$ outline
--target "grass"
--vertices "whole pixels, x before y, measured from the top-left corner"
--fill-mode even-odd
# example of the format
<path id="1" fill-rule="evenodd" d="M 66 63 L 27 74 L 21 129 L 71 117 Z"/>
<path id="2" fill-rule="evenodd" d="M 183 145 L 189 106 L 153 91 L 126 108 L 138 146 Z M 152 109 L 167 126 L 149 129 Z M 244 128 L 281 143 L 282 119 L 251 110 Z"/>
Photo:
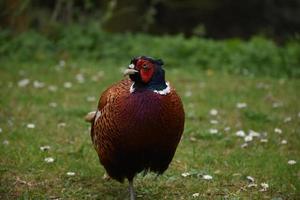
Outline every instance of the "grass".
<path id="1" fill-rule="evenodd" d="M 186 122 L 184 135 L 172 163 L 166 173 L 156 179 L 154 174 L 137 177 L 135 183 L 138 199 L 294 199 L 300 198 L 300 122 L 299 79 L 280 79 L 263 76 L 245 76 L 210 70 L 205 71 L 198 68 L 173 67 L 168 69 L 168 62 L 166 66 L 167 77 L 177 89 L 182 98 L 186 113 Z M 106 61 L 100 62 L 67 60 L 65 65 L 51 61 L 37 62 L 22 62 L 12 61 L 2 62 L 0 69 L 0 126 L 3 130 L 0 134 L 0 199 L 128 199 L 127 183 L 121 184 L 115 181 L 102 180 L 104 171 L 92 146 L 89 134 L 89 125 L 83 121 L 83 116 L 88 112 L 95 109 L 97 102 L 87 101 L 87 97 L 93 96 L 97 99 L 102 91 L 111 84 L 121 79 L 120 68 L 126 66 L 128 62 L 118 65 Z M 245 139 L 235 136 L 237 130 L 254 130 L 262 134 L 266 132 L 267 143 L 260 142 L 260 138 L 256 138 L 245 148 L 240 148 Z M 253 176 L 258 187 L 248 188 L 247 176 Z M 18 82 L 27 77 L 31 82 L 25 87 L 19 87 Z M 36 80 L 46 83 L 43 88 L 35 88 L 32 83 Z M 85 78 L 84 84 L 76 81 L 76 74 L 82 74 Z M 247 102 L 247 107 L 243 109 L 235 108 L 238 102 Z M 207 173 L 214 178 L 208 182 L 200 177 Z M 46 152 L 41 152 L 40 147 L 48 144 L 52 148 Z M 261 192 L 261 183 L 267 183 L 269 187 L 266 192 Z M 214 135 L 209 132 L 209 128 L 217 128 L 220 132 Z M 56 160 L 49 164 L 43 160 L 47 157 L 52 157 Z M 213 116 L 208 113 L 214 108 L 218 110 L 218 115 Z M 57 91 L 52 92 L 47 89 L 51 85 L 57 86 Z M 72 82 L 72 88 L 64 88 L 64 82 Z M 27 123 L 35 123 L 35 129 L 27 129 Z M 297 160 L 296 165 L 289 165 L 287 160 Z M 67 171 L 74 171 L 76 176 L 66 176 Z M 274 128 L 280 128 L 283 133 L 279 134 L 274 132 Z M 50 102 L 55 102 L 58 107 L 49 107 Z M 219 124 L 211 124 L 209 120 L 218 120 Z M 188 177 L 181 176 L 185 172 L 191 173 Z M 281 144 L 281 140 L 288 140 L 286 145 Z M 287 117 L 291 117 L 291 121 L 283 122 Z M 280 107 L 274 108 L 274 103 L 279 103 Z M 224 127 L 230 127 L 230 131 L 224 131 Z M 199 193 L 199 197 L 193 197 L 193 193 Z"/>

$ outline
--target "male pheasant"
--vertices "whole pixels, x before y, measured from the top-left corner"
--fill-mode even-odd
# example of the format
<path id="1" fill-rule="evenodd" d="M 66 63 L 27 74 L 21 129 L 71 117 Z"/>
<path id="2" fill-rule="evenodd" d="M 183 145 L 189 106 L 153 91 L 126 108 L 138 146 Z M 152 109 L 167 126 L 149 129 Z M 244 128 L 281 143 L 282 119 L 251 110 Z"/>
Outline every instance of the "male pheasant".
<path id="1" fill-rule="evenodd" d="M 180 98 L 176 93 L 174 89 L 169 83 L 165 81 L 165 73 L 163 67 L 163 61 L 144 56 L 140 56 L 133 59 L 124 74 L 129 75 L 129 79 L 124 79 L 108 88 L 101 96 L 98 105 L 97 111 L 88 115 L 86 119 L 91 122 L 91 138 L 100 161 L 110 177 L 120 182 L 127 178 L 129 183 L 130 196 L 131 200 L 135 199 L 133 184 L 134 177 L 137 173 L 149 170 L 161 175 L 168 167 L 173 157 L 183 132 L 184 126 L 184 109 Z"/>

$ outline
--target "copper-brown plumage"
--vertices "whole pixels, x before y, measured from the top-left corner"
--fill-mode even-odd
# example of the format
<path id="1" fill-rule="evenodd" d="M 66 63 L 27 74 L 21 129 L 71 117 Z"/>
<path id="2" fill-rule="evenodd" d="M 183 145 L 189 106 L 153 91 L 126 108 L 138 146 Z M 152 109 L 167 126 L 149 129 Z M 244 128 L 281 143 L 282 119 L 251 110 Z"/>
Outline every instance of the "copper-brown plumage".
<path id="1" fill-rule="evenodd" d="M 91 135 L 94 146 L 99 156 L 100 162 L 105 168 L 109 176 L 121 182 L 126 178 L 131 182 L 135 175 L 144 170 L 149 170 L 161 174 L 167 169 L 173 157 L 182 134 L 184 126 L 184 110 L 180 98 L 176 93 L 172 86 L 167 86 L 171 88 L 166 94 L 157 92 L 155 88 L 165 87 L 155 83 L 156 78 L 149 79 L 149 77 L 144 78 L 150 82 L 143 83 L 143 77 L 138 78 L 131 77 L 131 79 L 124 79 L 108 88 L 101 96 L 98 105 L 98 109 L 92 121 L 92 126 Z M 139 79 L 143 84 L 132 91 L 133 83 L 138 84 Z M 154 68 L 153 76 L 155 76 L 156 65 Z M 148 57 L 138 57 L 137 59 L 142 59 Z M 142 70 L 138 68 L 134 71 Z M 133 64 L 139 65 L 137 62 Z M 151 71 L 144 67 L 147 71 Z"/>

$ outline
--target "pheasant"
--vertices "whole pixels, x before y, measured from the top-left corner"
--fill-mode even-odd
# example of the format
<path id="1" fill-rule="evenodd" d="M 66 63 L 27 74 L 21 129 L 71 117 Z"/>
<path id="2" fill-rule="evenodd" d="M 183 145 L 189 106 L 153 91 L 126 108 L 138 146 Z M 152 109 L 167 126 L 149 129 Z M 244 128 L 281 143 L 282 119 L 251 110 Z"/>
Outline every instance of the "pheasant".
<path id="1" fill-rule="evenodd" d="M 165 73 L 162 60 L 144 56 L 133 58 L 130 64 L 123 74 L 130 76 L 113 85 L 103 92 L 100 98 L 97 111 L 89 113 L 86 117 L 87 121 L 91 122 L 91 138 L 101 163 L 110 177 L 120 182 L 127 178 L 129 182 L 130 199 L 135 200 L 135 194 L 133 184 L 133 179 L 137 173 L 151 171 L 160 175 L 167 169 L 174 155 L 184 129 L 184 109 L 180 98 L 173 87 L 165 80 Z"/>

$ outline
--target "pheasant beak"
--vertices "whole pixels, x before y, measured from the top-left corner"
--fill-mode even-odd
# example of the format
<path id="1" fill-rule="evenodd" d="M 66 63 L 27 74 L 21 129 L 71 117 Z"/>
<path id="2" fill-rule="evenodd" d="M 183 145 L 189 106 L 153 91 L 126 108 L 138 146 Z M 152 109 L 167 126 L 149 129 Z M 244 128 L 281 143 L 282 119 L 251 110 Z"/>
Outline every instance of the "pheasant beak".
<path id="1" fill-rule="evenodd" d="M 134 69 L 128 68 L 130 69 L 126 69 L 123 74 L 125 75 L 123 76 L 130 75 L 137 73 L 138 71 Z"/>

